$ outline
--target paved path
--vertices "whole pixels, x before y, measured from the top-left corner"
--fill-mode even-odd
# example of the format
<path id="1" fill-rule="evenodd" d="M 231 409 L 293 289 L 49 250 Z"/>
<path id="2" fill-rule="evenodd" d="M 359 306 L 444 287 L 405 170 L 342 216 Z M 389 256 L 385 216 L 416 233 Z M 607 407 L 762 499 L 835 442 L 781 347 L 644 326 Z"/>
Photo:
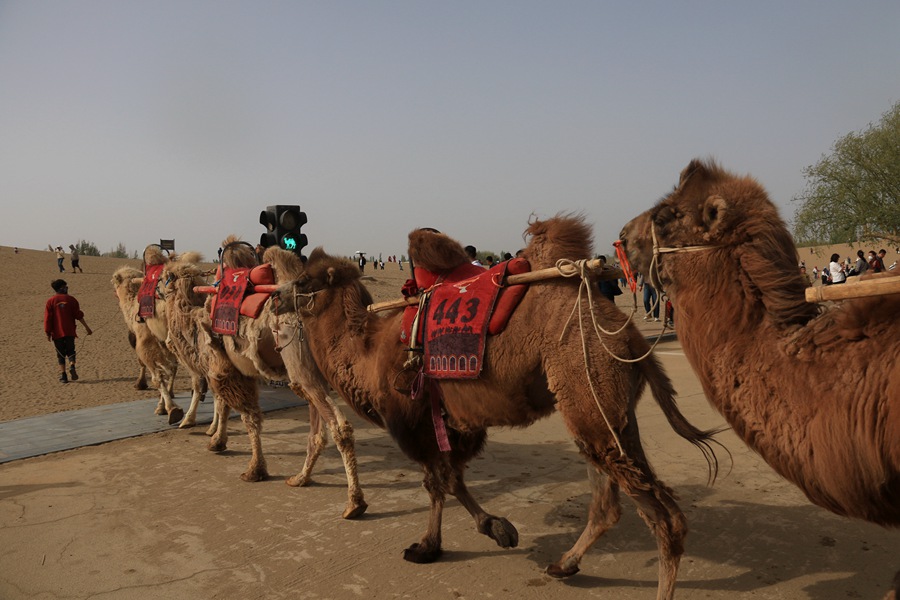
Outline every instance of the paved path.
<path id="1" fill-rule="evenodd" d="M 153 412 L 157 403 L 157 399 L 146 399 L 21 419 L 0 423 L 0 463 L 137 436 L 173 428 L 178 425 L 168 425 L 166 416 L 155 416 Z M 260 403 L 264 412 L 305 405 L 305 401 L 300 399 L 288 388 L 261 386 L 260 391 Z M 197 413 L 197 424 L 209 424 L 212 420 L 213 410 L 212 393 L 200 406 Z M 179 405 L 186 409 L 190 403 L 190 396 L 178 397 Z M 232 411 L 232 418 L 236 418 L 239 413 Z"/>
<path id="2" fill-rule="evenodd" d="M 15 420 L 0 423 L 0 464 L 16 460 L 162 431 L 178 426 L 168 425 L 166 416 L 154 416 L 157 399 L 145 399 Z M 264 412 L 305 405 L 289 388 L 262 386 L 260 390 L 260 403 Z M 197 425 L 208 424 L 212 421 L 213 405 L 210 392 L 207 400 L 200 405 L 197 415 Z M 658 337 L 662 324 L 637 321 L 638 327 L 651 343 Z M 190 396 L 182 396 L 178 401 L 184 409 L 190 404 Z M 670 331 L 663 335 L 663 339 L 673 339 L 675 334 Z M 232 411 L 232 418 L 237 418 L 239 413 Z"/>

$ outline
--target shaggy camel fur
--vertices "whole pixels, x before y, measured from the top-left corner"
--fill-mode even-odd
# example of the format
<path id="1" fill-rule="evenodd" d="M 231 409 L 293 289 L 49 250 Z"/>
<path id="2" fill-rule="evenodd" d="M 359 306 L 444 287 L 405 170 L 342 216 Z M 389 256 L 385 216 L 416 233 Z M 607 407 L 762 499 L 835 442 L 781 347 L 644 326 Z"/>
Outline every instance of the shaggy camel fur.
<path id="1" fill-rule="evenodd" d="M 286 480 L 287 485 L 295 487 L 308 485 L 316 462 L 326 444 L 326 432 L 322 425 L 323 419 L 342 457 L 348 482 L 348 502 L 342 517 L 349 519 L 362 515 L 368 508 L 359 485 L 353 426 L 329 396 L 330 388 L 313 361 L 296 315 L 281 315 L 274 301 L 270 297 L 257 319 L 241 317 L 237 336 L 221 336 L 227 358 L 242 375 L 259 380 L 288 380 L 291 390 L 309 403 L 310 422 L 305 463 L 301 471 Z M 303 270 L 301 259 L 295 254 L 277 247 L 270 247 L 264 254 L 263 260 L 272 265 L 278 284 L 297 279 Z M 223 242 L 222 265 L 231 268 L 251 268 L 257 265 L 257 255 L 252 247 L 232 235 Z M 228 406 L 223 406 L 220 418 L 227 418 Z"/>
<path id="2" fill-rule="evenodd" d="M 133 280 L 144 276 L 142 272 L 130 267 L 122 267 L 114 274 L 113 283 L 123 316 L 129 331 L 129 337 L 135 336 L 134 346 L 143 370 L 144 362 L 141 355 L 149 352 L 148 359 L 155 364 L 159 364 L 155 357 L 157 352 L 148 333 L 162 346 L 160 352 L 167 355 L 168 360 L 174 361 L 169 378 L 168 397 L 174 396 L 174 377 L 178 359 L 166 342 L 168 335 L 168 327 L 165 315 L 166 305 L 160 298 L 156 302 L 154 317 L 144 319 L 138 318 L 138 292 L 141 286 Z M 207 383 L 204 373 L 190 369 L 192 394 L 190 406 L 186 414 L 178 407 L 174 416 L 170 413 L 170 424 L 180 420 L 179 428 L 190 428 L 196 424 L 196 413 L 207 392 Z M 171 260 L 177 260 L 179 256 L 173 255 L 170 259 L 158 246 L 152 245 L 145 248 L 143 257 L 145 264 L 152 265 L 166 264 Z M 140 352 L 137 347 L 139 335 L 143 348 Z M 157 407 L 157 414 L 165 414 Z"/>
<path id="3" fill-rule="evenodd" d="M 427 529 L 422 538 L 404 551 L 405 560 L 421 563 L 434 562 L 441 553 L 441 519 L 446 494 L 453 494 L 475 519 L 476 529 L 504 548 L 518 545 L 518 532 L 507 519 L 486 513 L 465 487 L 463 474 L 467 464 L 483 450 L 488 426 L 526 426 L 558 409 L 580 450 L 594 470 L 588 524 L 574 546 L 549 568 L 550 575 L 562 577 L 576 573 L 583 554 L 620 518 L 619 490 L 630 497 L 656 537 L 660 554 L 658 598 L 672 598 L 687 524 L 671 490 L 657 479 L 642 448 L 634 409 L 646 383 L 677 433 L 710 454 L 710 433 L 694 429 L 677 410 L 671 384 L 654 357 L 634 364 L 613 361 L 593 333 L 580 336 L 577 317 L 592 319 L 585 302 L 572 323 L 567 323 L 580 289 L 577 281 L 560 279 L 532 284 L 503 332 L 487 339 L 483 373 L 475 380 L 442 380 L 439 384 L 451 451 L 439 452 L 429 399 L 412 400 L 409 393 L 394 386 L 412 374 L 405 369 L 406 349 L 399 339 L 402 313 L 396 312 L 383 317 L 366 311 L 372 297 L 361 283 L 359 267 L 347 260 L 327 255 L 320 247 L 311 253 L 304 275 L 278 292 L 284 305 L 299 311 L 314 358 L 327 379 L 361 415 L 370 419 L 373 408 L 403 452 L 421 465 L 432 506 Z M 533 237 L 524 254 L 534 269 L 554 266 L 559 258 L 591 256 L 589 227 L 576 218 L 558 218 L 532 223 L 527 232 Z M 621 357 L 639 357 L 649 348 L 634 326 L 628 326 L 619 337 L 604 336 L 605 345 Z M 598 319 L 613 326 L 622 325 L 626 318 L 611 302 L 599 297 L 593 311 Z M 436 243 L 459 248 L 455 255 L 466 261 L 462 246 L 439 233 L 423 231 L 414 234 L 434 237 Z M 410 252 L 416 267 L 435 269 L 436 262 Z M 588 379 L 595 381 L 593 394 Z"/>
<path id="4" fill-rule="evenodd" d="M 327 422 L 344 461 L 348 482 L 348 504 L 344 511 L 344 518 L 354 518 L 364 513 L 367 507 L 358 483 L 352 426 L 328 397 L 329 388 L 311 360 L 302 335 L 291 327 L 288 319 L 281 319 L 274 307 L 263 310 L 259 319 L 240 318 L 238 336 L 221 336 L 212 332 L 208 297 L 194 292 L 194 286 L 206 284 L 203 270 L 194 257 L 170 262 L 164 271 L 166 312 L 169 329 L 169 346 L 189 368 L 206 373 L 216 400 L 216 420 L 208 433 L 213 436 L 207 449 L 218 452 L 227 448 L 227 419 L 231 409 L 238 410 L 247 429 L 252 454 L 248 468 L 240 477 L 247 482 L 267 479 L 268 473 L 261 443 L 262 413 L 260 408 L 258 383 L 261 378 L 280 380 L 289 377 L 292 391 L 310 401 L 310 430 L 305 464 L 301 472 L 287 480 L 288 485 L 299 486 L 308 484 L 315 463 L 325 444 L 321 423 L 322 418 Z M 223 265 L 236 267 L 257 265 L 254 250 L 230 236 L 223 246 Z M 266 255 L 273 264 L 277 279 L 294 278 L 303 270 L 298 257 L 276 250 L 270 250 Z M 275 331 L 278 335 L 280 354 L 276 350 Z"/>
<path id="5" fill-rule="evenodd" d="M 807 282 L 798 270 L 798 252 L 786 227 L 762 186 L 751 178 L 732 175 L 711 162 L 693 161 L 682 173 L 678 187 L 654 207 L 628 223 L 620 234 L 632 264 L 668 293 L 679 317 L 679 338 L 710 402 L 720 411 L 741 438 L 778 473 L 798 486 L 811 502 L 840 515 L 858 518 L 891 527 L 900 526 L 900 370 L 895 366 L 900 352 L 900 294 L 851 300 L 821 307 L 804 301 Z M 693 246 L 704 247 L 693 252 L 682 249 Z"/>
<path id="6" fill-rule="evenodd" d="M 138 318 L 138 297 L 139 283 L 133 283 L 134 279 L 142 277 L 141 271 L 129 266 L 123 266 L 113 273 L 112 282 L 129 335 L 129 341 L 134 349 L 141 367 L 141 374 L 137 388 L 142 390 L 147 388 L 145 373 L 149 371 L 152 383 L 159 391 L 160 398 L 155 411 L 157 415 L 168 415 L 169 425 L 182 421 L 185 413 L 173 400 L 174 381 L 178 364 L 177 357 L 164 345 L 165 333 L 164 321 L 157 318 L 144 320 Z M 158 329 L 161 336 L 154 335 L 151 325 Z M 162 307 L 162 303 L 158 303 L 158 308 Z M 143 380 L 143 388 L 139 384 Z"/>

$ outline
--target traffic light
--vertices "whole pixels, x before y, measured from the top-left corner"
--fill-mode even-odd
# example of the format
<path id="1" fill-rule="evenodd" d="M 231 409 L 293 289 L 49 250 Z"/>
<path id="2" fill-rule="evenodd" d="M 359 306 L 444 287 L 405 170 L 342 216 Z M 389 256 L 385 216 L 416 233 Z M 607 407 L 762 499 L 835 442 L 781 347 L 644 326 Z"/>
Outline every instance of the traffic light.
<path id="1" fill-rule="evenodd" d="M 302 248 L 307 245 L 307 236 L 301 232 L 302 226 L 307 223 L 307 215 L 301 211 L 299 205 L 277 205 L 268 207 L 260 215 L 260 222 L 267 230 L 261 236 L 259 244 L 265 248 L 275 245 L 300 255 Z"/>

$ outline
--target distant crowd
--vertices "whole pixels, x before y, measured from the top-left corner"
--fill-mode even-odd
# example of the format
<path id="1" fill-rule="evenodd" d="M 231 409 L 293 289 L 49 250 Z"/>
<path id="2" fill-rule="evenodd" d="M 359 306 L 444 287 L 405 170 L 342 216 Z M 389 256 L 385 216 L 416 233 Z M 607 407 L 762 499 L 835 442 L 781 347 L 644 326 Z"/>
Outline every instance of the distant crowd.
<path id="1" fill-rule="evenodd" d="M 884 265 L 887 252 L 884 248 L 876 253 L 873 249 L 866 253 L 862 250 L 857 250 L 857 257 L 854 262 L 849 256 L 842 260 L 839 254 L 835 253 L 831 255 L 829 263 L 821 267 L 813 266 L 811 283 L 816 283 L 820 280 L 822 285 L 830 285 L 846 283 L 848 277 L 858 276 L 867 273 L 879 273 L 896 270 L 897 264 L 896 260 L 889 266 Z M 801 261 L 799 266 L 802 274 L 807 275 L 805 262 Z"/>

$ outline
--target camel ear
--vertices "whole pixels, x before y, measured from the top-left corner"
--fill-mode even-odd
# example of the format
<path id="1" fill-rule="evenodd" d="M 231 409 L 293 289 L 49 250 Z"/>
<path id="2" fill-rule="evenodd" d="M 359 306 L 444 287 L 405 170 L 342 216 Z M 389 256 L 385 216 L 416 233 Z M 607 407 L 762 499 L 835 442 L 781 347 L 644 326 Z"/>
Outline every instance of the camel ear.
<path id="1" fill-rule="evenodd" d="M 333 267 L 329 267 L 327 270 L 326 280 L 328 285 L 332 287 L 335 283 L 336 275 L 337 270 Z"/>
<path id="2" fill-rule="evenodd" d="M 706 230 L 710 233 L 715 233 L 724 222 L 728 212 L 728 204 L 726 200 L 720 196 L 716 195 L 707 198 L 703 206 L 702 215 L 702 220 Z"/>
<path id="3" fill-rule="evenodd" d="M 706 171 L 706 167 L 703 162 L 698 159 L 694 159 L 681 171 L 679 181 L 678 188 L 682 189 L 691 178 L 696 175 L 701 175 Z"/>

